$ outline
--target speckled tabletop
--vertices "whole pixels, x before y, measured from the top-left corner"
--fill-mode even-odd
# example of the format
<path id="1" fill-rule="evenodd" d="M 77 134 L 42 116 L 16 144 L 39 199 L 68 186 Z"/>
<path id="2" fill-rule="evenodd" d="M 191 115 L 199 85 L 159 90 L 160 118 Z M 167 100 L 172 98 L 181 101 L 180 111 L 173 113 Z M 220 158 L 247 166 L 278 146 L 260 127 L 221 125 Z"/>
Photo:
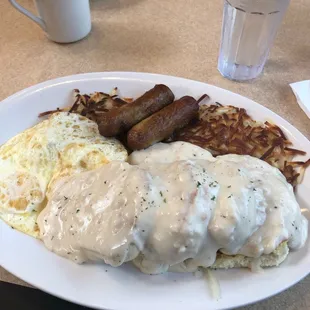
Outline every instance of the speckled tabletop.
<path id="1" fill-rule="evenodd" d="M 189 78 L 213 84 L 248 97 L 271 109 L 286 119 L 310 139 L 310 121 L 297 104 L 288 83 L 310 79 L 310 0 L 296 0 L 291 3 L 262 76 L 252 82 L 238 83 L 224 79 L 217 71 L 217 60 L 220 38 L 222 14 L 222 1 L 190 0 L 91 0 L 92 16 L 92 31 L 87 38 L 77 43 L 60 45 L 49 41 L 39 27 L 11 7 L 8 1 L 1 0 L 0 5 L 1 16 L 0 21 L 0 100 L 24 88 L 49 79 L 73 74 L 98 71 L 136 71 L 166 74 Z M 310 275 L 297 285 L 274 297 L 251 306 L 243 307 L 242 310 L 271 309 L 289 310 L 294 309 L 303 310 L 310 309 Z M 0 280 L 25 285 L 27 284 L 8 273 L 0 267 Z M 33 2 L 29 0 L 19 0 L 20 3 L 34 10 Z"/>

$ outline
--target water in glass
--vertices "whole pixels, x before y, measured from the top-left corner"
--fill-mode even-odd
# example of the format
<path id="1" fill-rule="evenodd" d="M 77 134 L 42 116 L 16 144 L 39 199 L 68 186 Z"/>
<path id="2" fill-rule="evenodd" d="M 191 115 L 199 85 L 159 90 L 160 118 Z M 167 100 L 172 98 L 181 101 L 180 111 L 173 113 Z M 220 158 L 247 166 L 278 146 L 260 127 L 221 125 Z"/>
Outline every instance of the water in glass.
<path id="1" fill-rule="evenodd" d="M 222 32 L 222 38 L 218 66 L 219 71 L 223 76 L 233 80 L 247 80 L 255 78 L 261 73 L 269 53 L 270 48 L 272 44 L 277 31 L 287 8 L 290 0 L 224 0 L 224 6 Z"/>

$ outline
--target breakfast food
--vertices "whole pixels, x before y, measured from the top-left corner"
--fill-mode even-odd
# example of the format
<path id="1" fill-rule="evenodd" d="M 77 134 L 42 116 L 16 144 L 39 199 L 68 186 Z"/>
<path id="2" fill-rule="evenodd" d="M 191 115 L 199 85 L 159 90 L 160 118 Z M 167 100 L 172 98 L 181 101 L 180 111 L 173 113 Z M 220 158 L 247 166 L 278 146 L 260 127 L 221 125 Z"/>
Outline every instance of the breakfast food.
<path id="1" fill-rule="evenodd" d="M 130 133 L 126 132 L 118 136 L 130 151 L 151 146 L 156 141 L 186 141 L 202 147 L 211 152 L 214 156 L 228 154 L 250 155 L 259 158 L 280 169 L 289 183 L 296 187 L 302 181 L 306 168 L 310 166 L 310 158 L 306 161 L 298 161 L 293 158 L 299 155 L 305 155 L 305 152 L 292 148 L 291 143 L 279 127 L 269 122 L 261 123 L 256 121 L 249 116 L 245 109 L 232 106 L 224 106 L 216 101 L 216 104 L 201 104 L 199 108 L 199 116 L 191 114 L 185 115 L 179 119 L 180 113 L 166 113 L 171 103 L 162 111 L 155 112 L 157 117 L 152 115 L 136 124 Z M 75 90 L 75 101 L 72 107 L 67 110 L 73 113 L 77 113 L 87 117 L 97 122 L 101 121 L 103 126 L 110 130 L 111 124 L 115 121 L 118 129 L 120 125 L 119 109 L 126 111 L 131 110 L 132 98 L 120 98 L 117 94 L 118 88 L 114 88 L 110 94 L 99 92 L 81 95 L 79 91 Z M 149 102 L 158 100 L 161 93 L 169 97 L 171 91 L 166 89 L 163 85 L 157 85 L 140 98 L 152 98 Z M 198 104 L 211 98 L 205 94 L 197 100 Z M 41 114 L 49 114 L 60 110 L 48 111 Z M 125 119 L 131 112 L 126 115 Z"/>
<path id="2" fill-rule="evenodd" d="M 197 101 L 193 97 L 187 96 L 183 97 L 143 120 L 129 130 L 127 137 L 127 144 L 130 149 L 135 150 L 140 150 L 148 147 L 169 137 L 178 129 L 183 127 L 193 119 L 198 116 L 199 107 Z"/>
<path id="3" fill-rule="evenodd" d="M 155 274 L 167 271 L 192 272 L 201 267 L 206 268 L 264 267 L 277 266 L 284 261 L 290 250 L 298 249 L 304 245 L 308 232 L 308 223 L 302 214 L 292 188 L 302 181 L 303 174 L 310 162 L 293 161 L 293 157 L 305 153 L 290 147 L 290 143 L 280 128 L 267 122 L 263 124 L 256 122 L 242 109 L 230 106 L 214 105 L 198 105 L 205 96 L 198 100 L 188 95 L 174 101 L 174 94 L 166 85 L 157 85 L 137 99 L 118 97 L 116 88 L 109 94 L 98 92 L 88 95 L 75 90 L 76 99 L 72 107 L 44 112 L 39 116 L 50 116 L 46 120 L 16 136 L 0 147 L 0 217 L 10 225 L 26 233 L 41 239 L 49 250 L 79 263 L 90 261 L 102 261 L 116 267 L 130 261 L 144 273 Z M 127 158 L 127 150 L 133 153 Z"/>
<path id="4" fill-rule="evenodd" d="M 158 274 L 169 270 L 178 271 L 195 271 L 198 267 L 224 266 L 225 255 L 236 261 L 238 255 L 245 259 L 238 259 L 240 265 L 255 262 L 259 265 L 278 265 L 288 254 L 287 247 L 294 250 L 303 246 L 307 238 L 308 223 L 302 214 L 294 195 L 293 189 L 278 169 L 261 160 L 250 156 L 226 155 L 215 158 L 207 151 L 183 141 L 169 144 L 157 144 L 148 149 L 132 153 L 129 158 L 129 163 L 115 161 L 94 170 L 62 179 L 56 184 L 50 196 L 47 206 L 40 214 L 38 220 L 42 240 L 47 248 L 78 263 L 101 260 L 115 267 L 131 260 L 143 273 Z"/>
<path id="5" fill-rule="evenodd" d="M 117 109 L 113 109 L 110 111 L 102 114 L 96 118 L 99 128 L 100 133 L 105 136 L 110 137 L 116 136 L 124 132 L 126 132 L 135 125 L 144 119 L 168 105 L 173 102 L 174 98 L 174 94 L 172 92 L 167 86 L 161 84 L 159 85 L 155 85 L 155 87 L 144 94 L 131 103 L 124 105 Z"/>
<path id="6" fill-rule="evenodd" d="M 113 160 L 126 160 L 127 152 L 121 143 L 115 139 L 104 138 L 99 133 L 97 124 L 90 120 L 77 114 L 64 112 L 51 114 L 50 118 L 19 134 L 0 147 L 0 218 L 13 227 L 37 238 L 39 233 L 36 221 L 38 214 L 45 206 L 47 196 L 53 185 L 59 178 L 97 168 Z"/>

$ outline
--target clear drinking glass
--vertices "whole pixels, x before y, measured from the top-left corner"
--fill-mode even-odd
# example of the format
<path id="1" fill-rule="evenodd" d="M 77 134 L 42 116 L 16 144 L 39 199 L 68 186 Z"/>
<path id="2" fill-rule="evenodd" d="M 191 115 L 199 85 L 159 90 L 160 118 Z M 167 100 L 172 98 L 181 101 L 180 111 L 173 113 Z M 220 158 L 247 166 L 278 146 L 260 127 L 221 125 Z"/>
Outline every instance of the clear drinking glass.
<path id="1" fill-rule="evenodd" d="M 224 6 L 222 32 L 222 38 L 218 64 L 218 69 L 224 77 L 234 80 L 248 80 L 256 77 L 261 73 L 267 59 L 269 51 L 281 22 L 289 4 L 290 0 L 224 0 Z"/>

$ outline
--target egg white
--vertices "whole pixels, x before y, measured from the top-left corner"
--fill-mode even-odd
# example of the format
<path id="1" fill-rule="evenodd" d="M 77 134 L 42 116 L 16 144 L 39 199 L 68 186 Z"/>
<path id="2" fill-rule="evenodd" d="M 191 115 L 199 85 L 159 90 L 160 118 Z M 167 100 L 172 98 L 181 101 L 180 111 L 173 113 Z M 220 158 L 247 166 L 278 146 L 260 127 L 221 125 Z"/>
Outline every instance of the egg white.
<path id="1" fill-rule="evenodd" d="M 17 135 L 0 147 L 0 217 L 12 227 L 35 237 L 39 237 L 39 231 L 36 221 L 38 215 L 45 206 L 48 193 L 54 185 L 60 178 L 98 168 L 112 160 L 126 161 L 127 157 L 127 152 L 125 148 L 118 140 L 101 136 L 96 123 L 80 115 L 66 112 L 60 112 L 52 115 L 47 119 Z"/>

